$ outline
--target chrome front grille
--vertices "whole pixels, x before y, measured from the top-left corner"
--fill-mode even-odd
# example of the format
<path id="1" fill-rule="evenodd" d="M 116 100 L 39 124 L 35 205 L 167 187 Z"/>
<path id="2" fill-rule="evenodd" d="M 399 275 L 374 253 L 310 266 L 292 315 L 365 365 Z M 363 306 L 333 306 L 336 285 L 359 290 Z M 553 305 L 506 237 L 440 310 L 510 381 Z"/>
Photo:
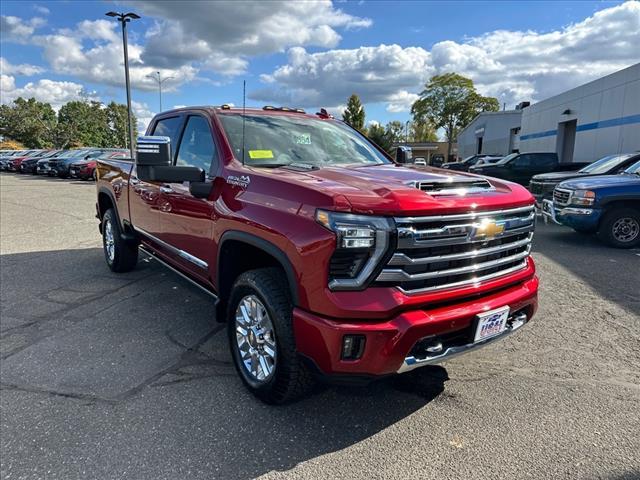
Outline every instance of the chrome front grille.
<path id="1" fill-rule="evenodd" d="M 553 194 L 553 199 L 555 203 L 561 206 L 565 206 L 568 205 L 571 195 L 571 191 L 558 188 L 555 188 Z"/>
<path id="2" fill-rule="evenodd" d="M 407 293 L 417 293 L 472 285 L 518 271 L 525 268 L 530 251 L 535 221 L 534 206 L 511 209 L 439 216 L 395 218 L 398 234 L 396 250 L 376 279 L 376 286 L 394 286 Z"/>

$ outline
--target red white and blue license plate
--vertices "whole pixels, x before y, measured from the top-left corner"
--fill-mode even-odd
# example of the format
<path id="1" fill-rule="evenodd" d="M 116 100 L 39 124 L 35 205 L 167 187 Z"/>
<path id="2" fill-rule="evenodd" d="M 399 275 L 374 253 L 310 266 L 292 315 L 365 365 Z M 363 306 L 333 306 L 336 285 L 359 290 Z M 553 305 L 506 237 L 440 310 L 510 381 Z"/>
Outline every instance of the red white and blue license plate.
<path id="1" fill-rule="evenodd" d="M 506 327 L 506 323 L 509 316 L 510 309 L 509 306 L 505 306 L 498 309 L 482 313 L 478 315 L 478 321 L 474 339 L 474 343 L 479 342 L 503 333 Z"/>

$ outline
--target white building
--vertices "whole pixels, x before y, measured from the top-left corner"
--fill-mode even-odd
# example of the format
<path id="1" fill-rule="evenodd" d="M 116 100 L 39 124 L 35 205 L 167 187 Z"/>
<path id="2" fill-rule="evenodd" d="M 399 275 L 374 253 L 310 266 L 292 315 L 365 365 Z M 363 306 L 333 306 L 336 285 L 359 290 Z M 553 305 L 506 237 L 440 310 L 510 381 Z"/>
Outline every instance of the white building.
<path id="1" fill-rule="evenodd" d="M 521 123 L 522 109 L 491 112 L 483 112 L 476 116 L 457 136 L 458 154 L 463 158 L 476 154 L 492 154 L 502 156 L 518 150 L 519 134 Z"/>
<path id="2" fill-rule="evenodd" d="M 557 152 L 561 162 L 590 162 L 610 154 L 640 151 L 640 62 L 627 68 L 527 107 L 522 112 L 520 139 L 520 152 Z M 503 137 L 510 130 L 504 128 Z"/>

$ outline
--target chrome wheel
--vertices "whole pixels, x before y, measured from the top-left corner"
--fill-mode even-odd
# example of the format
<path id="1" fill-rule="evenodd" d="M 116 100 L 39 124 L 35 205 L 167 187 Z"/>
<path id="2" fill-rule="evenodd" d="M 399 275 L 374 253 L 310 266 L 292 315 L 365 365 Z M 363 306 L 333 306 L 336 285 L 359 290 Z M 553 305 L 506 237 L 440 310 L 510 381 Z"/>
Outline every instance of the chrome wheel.
<path id="1" fill-rule="evenodd" d="M 625 243 L 630 242 L 636 239 L 640 233 L 640 225 L 636 219 L 629 217 L 623 217 L 615 221 L 612 227 L 612 232 L 613 236 L 617 241 Z"/>
<path id="2" fill-rule="evenodd" d="M 113 229 L 111 221 L 105 221 L 104 230 L 104 245 L 108 260 L 111 263 L 115 260 L 115 243 Z"/>
<path id="3" fill-rule="evenodd" d="M 235 313 L 236 340 L 241 359 L 245 369 L 252 379 L 263 382 L 271 378 L 275 371 L 277 352 L 274 329 L 268 313 L 262 302 L 254 295 L 247 295 L 241 299 Z"/>

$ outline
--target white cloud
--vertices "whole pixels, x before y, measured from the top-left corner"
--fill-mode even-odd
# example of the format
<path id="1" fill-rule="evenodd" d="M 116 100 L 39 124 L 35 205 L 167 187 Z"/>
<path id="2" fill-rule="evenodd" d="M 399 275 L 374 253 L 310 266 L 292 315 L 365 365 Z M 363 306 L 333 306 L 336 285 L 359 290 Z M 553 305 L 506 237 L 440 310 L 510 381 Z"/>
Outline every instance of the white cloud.
<path id="1" fill-rule="evenodd" d="M 132 110 L 137 120 L 138 131 L 140 135 L 144 134 L 155 113 L 151 111 L 149 107 L 146 103 L 134 101 L 132 99 Z"/>
<path id="2" fill-rule="evenodd" d="M 62 31 L 48 35 L 35 35 L 31 41 L 43 48 L 43 56 L 55 73 L 70 75 L 86 81 L 120 87 L 124 86 L 123 50 L 121 40 L 116 31 L 118 24 L 104 20 L 80 22 L 75 29 Z M 150 75 L 159 70 L 163 78 L 172 77 L 171 83 L 165 85 L 165 90 L 172 90 L 178 85 L 191 81 L 196 77 L 197 69 L 190 65 L 183 65 L 178 68 L 159 69 L 152 65 L 145 65 L 141 58 L 143 47 L 131 41 L 128 46 L 131 85 L 135 88 L 150 91 L 157 90 L 157 82 Z"/>
<path id="3" fill-rule="evenodd" d="M 408 91 L 417 89 L 434 71 L 430 64 L 431 54 L 419 46 L 403 48 L 398 45 L 380 45 L 375 47 L 363 47 L 347 50 L 331 50 L 326 52 L 310 53 L 300 47 L 291 48 L 288 53 L 288 64 L 277 68 L 273 73 L 260 77 L 268 85 L 264 88 L 250 93 L 250 97 L 257 100 L 275 101 L 276 103 L 300 106 L 321 105 L 338 105 L 353 93 L 357 93 L 365 102 L 383 102 L 393 100 L 396 109 L 408 95 Z"/>
<path id="4" fill-rule="evenodd" d="M 410 111 L 412 104 L 419 98 L 419 94 L 411 93 L 405 90 L 401 90 L 389 96 L 387 100 L 389 102 L 386 109 L 390 112 L 394 113 Z"/>
<path id="5" fill-rule="evenodd" d="M 0 32 L 3 41 L 10 41 L 18 43 L 26 43 L 33 34 L 37 28 L 43 26 L 46 22 L 43 18 L 37 17 L 32 18 L 26 21 L 19 17 L 2 15 L 0 18 Z"/>
<path id="6" fill-rule="evenodd" d="M 50 14 L 50 10 L 46 7 L 41 5 L 33 5 L 33 10 L 42 15 L 48 15 Z"/>
<path id="7" fill-rule="evenodd" d="M 30 82 L 21 87 L 16 87 L 14 76 L 2 74 L 0 82 L 1 103 L 10 103 L 18 97 L 29 98 L 34 98 L 39 101 L 43 102 L 50 103 L 56 111 L 64 104 L 70 101 L 77 100 L 99 100 L 96 96 L 95 92 L 87 92 L 80 84 L 73 82 L 59 81 L 55 81 L 47 79 L 42 79 L 36 82 Z"/>
<path id="8" fill-rule="evenodd" d="M 146 1 L 136 2 L 136 7 L 144 14 L 160 19 L 157 26 L 147 34 L 147 44 L 142 56 L 143 60 L 158 64 L 182 65 L 194 61 L 201 61 L 208 68 L 222 75 L 237 75 L 246 72 L 248 56 L 280 52 L 291 46 L 313 46 L 329 48 L 336 46 L 341 38 L 336 28 L 351 29 L 369 27 L 371 23 L 370 19 L 355 17 L 335 8 L 329 0 L 294 2 L 281 0 L 265 2 L 234 2 L 230 1 L 210 2 L 203 1 L 187 2 L 164 2 Z"/>
<path id="9" fill-rule="evenodd" d="M 4 57 L 0 57 L 0 73 L 7 75 L 14 75 L 31 76 L 39 74 L 44 72 L 44 68 L 35 65 L 25 64 L 14 65 L 7 61 Z"/>
<path id="10" fill-rule="evenodd" d="M 385 102 L 389 112 L 407 111 L 432 74 L 455 72 L 472 78 L 482 94 L 494 96 L 511 107 L 523 100 L 540 100 L 626 67 L 640 61 L 640 1 L 630 1 L 623 4 L 605 9 L 582 21 L 549 33 L 509 31 L 496 31 L 459 43 L 452 41 L 439 42 L 428 51 L 420 47 L 403 48 L 397 45 L 384 45 L 310 53 L 299 47 L 289 49 L 288 62 L 270 73 L 260 76 L 265 87 L 250 93 L 250 98 L 283 104 L 306 106 L 327 104 L 336 105 L 353 93 L 358 93 L 364 103 Z"/>

